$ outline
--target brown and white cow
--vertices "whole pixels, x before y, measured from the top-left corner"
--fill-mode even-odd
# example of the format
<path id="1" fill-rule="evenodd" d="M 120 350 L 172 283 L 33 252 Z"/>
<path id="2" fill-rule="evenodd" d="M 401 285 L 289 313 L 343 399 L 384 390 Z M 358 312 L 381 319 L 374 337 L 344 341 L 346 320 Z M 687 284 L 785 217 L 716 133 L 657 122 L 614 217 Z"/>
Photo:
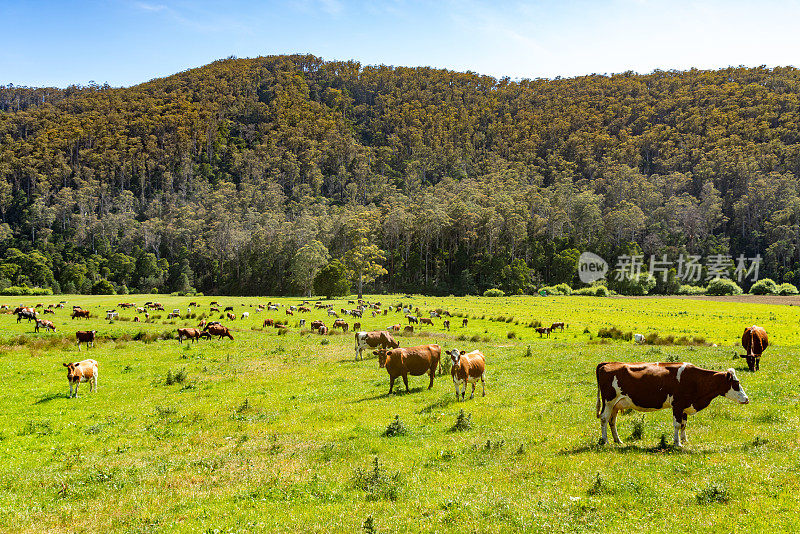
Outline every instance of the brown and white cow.
<path id="1" fill-rule="evenodd" d="M 268 326 L 273 326 L 274 324 L 274 319 L 270 318 L 268 318 L 263 321 L 262 329 Z"/>
<path id="2" fill-rule="evenodd" d="M 90 382 L 90 391 L 96 391 L 98 378 L 98 362 L 92 359 L 88 359 L 80 362 L 68 363 L 63 363 L 63 367 L 67 367 L 67 376 L 70 387 L 69 397 L 73 397 L 77 398 L 78 394 L 78 387 L 81 382 Z M 74 396 L 73 393 L 73 384 L 74 386 Z"/>
<path id="3" fill-rule="evenodd" d="M 555 322 L 551 324 L 550 330 L 553 331 L 557 328 L 561 331 L 563 332 L 565 324 L 564 322 Z"/>
<path id="4" fill-rule="evenodd" d="M 406 317 L 409 323 L 410 324 L 419 322 L 417 317 L 411 315 L 407 315 Z"/>
<path id="5" fill-rule="evenodd" d="M 432 344 L 414 347 L 387 349 L 379 349 L 374 352 L 378 357 L 380 367 L 386 368 L 390 378 L 389 394 L 392 393 L 394 382 L 397 377 L 402 377 L 407 392 L 409 392 L 408 381 L 408 375 L 419 376 L 428 373 L 430 377 L 430 381 L 428 389 L 432 388 L 436 371 L 439 365 L 441 350 L 440 345 Z"/>
<path id="6" fill-rule="evenodd" d="M 420 323 L 423 324 L 427 324 L 433 326 L 433 322 L 432 319 L 428 318 L 420 318 Z"/>
<path id="7" fill-rule="evenodd" d="M 230 332 L 228 328 L 220 324 L 209 324 L 206 329 L 209 335 L 214 336 L 218 336 L 218 339 L 222 339 L 223 337 L 227 337 L 232 340 L 234 339 Z"/>
<path id="8" fill-rule="evenodd" d="M 74 308 L 71 317 L 72 319 L 79 318 L 84 318 L 88 319 L 90 315 L 90 314 L 89 310 L 75 309 Z"/>
<path id="9" fill-rule="evenodd" d="M 28 307 L 18 307 L 12 312 L 17 315 L 17 323 L 21 322 L 22 318 L 28 319 L 29 322 L 36 319 L 38 315 L 34 308 Z"/>
<path id="10" fill-rule="evenodd" d="M 456 392 L 456 397 L 457 401 L 460 395 L 462 401 L 465 395 L 468 383 L 472 383 L 471 400 L 474 396 L 476 382 L 480 380 L 482 384 L 482 395 L 485 396 L 485 357 L 479 350 L 475 350 L 469 353 L 456 349 L 452 349 L 449 353 L 451 361 L 451 374 Z M 463 391 L 459 388 L 463 384 Z"/>
<path id="11" fill-rule="evenodd" d="M 741 357 L 746 358 L 749 369 L 752 373 L 760 369 L 760 358 L 762 353 L 769 346 L 767 333 L 764 328 L 754 325 L 745 329 L 742 339 L 742 344 L 747 353 Z"/>
<path id="12" fill-rule="evenodd" d="M 88 351 L 89 346 L 94 347 L 94 343 L 97 331 L 93 330 L 94 331 L 76 331 L 76 338 L 79 351 L 80 351 L 80 343 L 86 343 Z"/>
<path id="13" fill-rule="evenodd" d="M 321 335 L 326 335 L 328 332 L 328 327 L 323 324 L 318 329 L 318 333 Z"/>
<path id="14" fill-rule="evenodd" d="M 48 330 L 55 332 L 56 328 L 52 321 L 40 319 L 36 318 L 35 332 L 38 332 L 40 327 L 42 327 Z"/>
<path id="15" fill-rule="evenodd" d="M 448 320 L 444 320 L 443 323 L 443 328 L 447 330 L 448 331 L 450 331 L 450 321 Z"/>
<path id="16" fill-rule="evenodd" d="M 653 411 L 670 407 L 673 413 L 674 445 L 679 448 L 686 439 L 686 417 L 703 409 L 717 396 L 724 396 L 743 405 L 750 402 L 733 369 L 721 372 L 699 368 L 689 363 L 633 363 L 605 362 L 596 367 L 597 387 L 597 416 L 601 421 L 601 443 L 607 443 L 606 425 L 610 426 L 615 443 L 622 444 L 616 429 L 616 418 L 619 410 Z"/>
<path id="17" fill-rule="evenodd" d="M 311 330 L 313 331 L 320 328 L 320 327 L 324 326 L 324 322 L 322 321 L 317 320 L 312 322 L 310 326 Z"/>
<path id="18" fill-rule="evenodd" d="M 195 340 L 199 340 L 203 335 L 208 333 L 196 328 L 179 328 L 177 330 L 179 342 L 182 343 L 183 339 L 191 339 L 192 344 Z"/>
<path id="19" fill-rule="evenodd" d="M 347 332 L 349 328 L 349 326 L 347 322 L 341 319 L 338 319 L 334 321 L 332 328 L 341 328 L 343 332 Z"/>
<path id="20" fill-rule="evenodd" d="M 367 349 L 375 349 L 380 346 L 384 349 L 389 348 L 395 348 L 399 347 L 399 343 L 386 331 L 357 331 L 355 334 L 355 351 L 356 355 L 355 359 L 359 360 L 363 359 L 362 350 Z"/>
<path id="21" fill-rule="evenodd" d="M 540 338 L 541 338 L 543 334 L 547 334 L 548 339 L 550 336 L 551 328 L 545 327 L 539 327 L 535 330 L 540 334 Z"/>

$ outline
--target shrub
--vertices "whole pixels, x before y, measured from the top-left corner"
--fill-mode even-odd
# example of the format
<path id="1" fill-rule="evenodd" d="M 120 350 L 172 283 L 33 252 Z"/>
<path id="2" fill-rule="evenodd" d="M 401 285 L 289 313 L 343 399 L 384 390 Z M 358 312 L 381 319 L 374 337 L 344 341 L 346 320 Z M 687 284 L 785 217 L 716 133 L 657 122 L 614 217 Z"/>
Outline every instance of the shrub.
<path id="1" fill-rule="evenodd" d="M 726 295 L 737 295 L 742 294 L 742 290 L 736 283 L 731 280 L 727 279 L 715 278 L 708 283 L 707 290 L 707 294 L 719 296 Z"/>
<path id="2" fill-rule="evenodd" d="M 24 284 L 21 286 L 10 286 L 0 291 L 0 294 L 14 296 L 33 296 L 52 295 L 53 293 L 50 288 L 30 287 Z"/>
<path id="3" fill-rule="evenodd" d="M 778 294 L 779 290 L 779 286 L 770 278 L 764 278 L 766 279 L 759 280 L 752 285 L 750 289 L 750 293 L 756 295 L 773 295 Z"/>
<path id="4" fill-rule="evenodd" d="M 644 435 L 644 416 L 637 419 L 633 419 L 632 424 L 632 431 L 630 437 L 630 439 L 635 441 L 643 439 Z"/>
<path id="5" fill-rule="evenodd" d="M 656 281 L 654 277 L 648 273 L 645 272 L 633 277 L 626 277 L 621 280 L 613 280 L 609 283 L 613 283 L 613 288 L 619 293 L 624 295 L 637 296 L 647 295 L 656 285 Z"/>
<path id="6" fill-rule="evenodd" d="M 685 284 L 681 284 L 677 292 L 678 295 L 702 295 L 706 293 L 706 288 L 700 286 L 696 286 Z"/>
<path id="7" fill-rule="evenodd" d="M 398 415 L 396 415 L 394 420 L 389 424 L 381 436 L 388 437 L 401 436 L 407 434 L 407 429 L 400 420 Z"/>
<path id="8" fill-rule="evenodd" d="M 513 331 L 509 331 L 507 334 L 507 338 L 510 339 L 516 339 L 516 333 Z"/>
<path id="9" fill-rule="evenodd" d="M 483 294 L 483 296 L 488 297 L 501 297 L 505 296 L 505 292 L 503 290 L 496 288 L 491 288 L 486 290 Z"/>
<path id="10" fill-rule="evenodd" d="M 615 327 L 608 328 L 600 328 L 598 332 L 597 337 L 617 340 L 621 339 L 626 341 L 630 341 L 633 336 L 632 332 L 627 332 L 623 333 L 619 328 Z"/>
<path id="11" fill-rule="evenodd" d="M 399 492 L 399 483 L 400 473 L 397 472 L 392 475 L 388 474 L 385 468 L 381 467 L 377 455 L 373 460 L 373 464 L 371 469 L 356 468 L 353 477 L 353 486 L 367 493 L 366 499 L 371 501 L 386 499 L 394 501 L 397 497 Z"/>
<path id="12" fill-rule="evenodd" d="M 468 430 L 472 428 L 472 414 L 466 414 L 462 408 L 458 413 L 455 424 L 451 428 L 451 432 L 457 432 L 464 431 Z"/>
<path id="13" fill-rule="evenodd" d="M 540 289 L 540 295 L 544 292 L 549 296 L 568 296 L 573 293 L 572 289 L 567 283 L 561 283 L 554 286 L 545 286 Z"/>
<path id="14" fill-rule="evenodd" d="M 572 292 L 573 295 L 588 296 L 606 297 L 610 295 L 610 292 L 606 286 L 602 285 L 597 285 L 595 286 L 591 286 L 578 289 Z"/>
<path id="15" fill-rule="evenodd" d="M 797 287 L 790 283 L 784 283 L 779 286 L 778 293 L 785 296 L 788 295 L 797 295 L 798 291 Z"/>

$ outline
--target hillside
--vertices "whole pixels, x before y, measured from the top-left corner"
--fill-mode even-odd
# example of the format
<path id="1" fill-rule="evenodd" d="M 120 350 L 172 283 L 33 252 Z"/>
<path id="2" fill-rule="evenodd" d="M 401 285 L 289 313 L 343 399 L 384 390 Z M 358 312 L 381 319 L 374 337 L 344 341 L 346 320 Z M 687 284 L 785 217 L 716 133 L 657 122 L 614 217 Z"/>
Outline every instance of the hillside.
<path id="1" fill-rule="evenodd" d="M 761 274 L 783 282 L 800 283 L 800 127 L 800 71 L 793 68 L 747 68 L 517 81 L 435 69 L 368 66 L 298 55 L 226 60 L 128 88 L 74 87 L 63 89 L 0 88 L 0 250 L 6 250 L 0 269 L 0 286 L 27 283 L 86 293 L 105 279 L 118 290 L 199 291 L 234 294 L 298 294 L 309 262 L 296 252 L 318 240 L 332 258 L 343 259 L 355 242 L 372 242 L 384 252 L 386 273 L 370 289 L 461 294 L 498 286 L 512 293 L 541 284 L 574 281 L 576 251 L 591 250 L 609 258 L 622 253 L 764 255 Z M 312 272 L 328 259 L 320 248 Z"/>

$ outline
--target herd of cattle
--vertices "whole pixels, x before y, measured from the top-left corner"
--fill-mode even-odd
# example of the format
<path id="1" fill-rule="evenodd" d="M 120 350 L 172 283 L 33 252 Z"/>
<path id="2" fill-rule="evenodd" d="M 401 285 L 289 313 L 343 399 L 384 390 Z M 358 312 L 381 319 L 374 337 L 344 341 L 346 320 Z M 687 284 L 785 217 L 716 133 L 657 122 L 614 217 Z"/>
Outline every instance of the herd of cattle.
<path id="1" fill-rule="evenodd" d="M 721 372 L 699 368 L 689 363 L 637 363 L 603 362 L 596 366 L 597 392 L 596 416 L 601 421 L 601 443 L 607 443 L 607 427 L 610 427 L 614 443 L 622 444 L 616 429 L 616 419 L 619 412 L 631 409 L 644 412 L 672 408 L 675 446 L 680 447 L 687 441 L 685 432 L 687 416 L 706 408 L 715 397 L 723 396 L 741 404 L 749 402 L 734 369 Z M 360 323 L 355 321 L 355 360 L 363 360 L 363 350 L 371 350 L 377 357 L 379 368 L 385 368 L 389 376 L 389 395 L 393 392 L 395 380 L 401 376 L 409 393 L 408 375 L 416 376 L 429 375 L 429 390 L 433 387 L 434 379 L 441 363 L 441 347 L 436 344 L 402 348 L 391 332 L 400 332 L 401 325 L 395 324 L 384 330 L 362 331 Z M 451 364 L 450 371 L 457 399 L 464 400 L 468 384 L 472 384 L 471 399 L 479 379 L 485 396 L 486 361 L 482 351 L 453 349 L 447 353 Z M 381 304 L 359 301 L 353 310 L 341 309 L 341 314 L 360 319 L 367 310 L 375 317 L 393 311 L 404 313 L 409 323 L 404 330 L 413 333 L 413 323 L 432 324 L 440 312 L 430 311 L 430 317 L 419 317 L 420 311 L 401 306 L 381 309 Z M 769 344 L 766 330 L 756 325 L 746 328 L 741 340 L 749 370 L 754 372 L 760 369 L 760 357 Z M 66 363 L 71 397 L 77 397 L 78 383 L 90 381 L 90 391 L 97 389 L 98 361 L 88 359 L 80 362 Z M 197 328 L 177 328 L 179 343 L 186 339 L 193 341 L 212 337 L 233 339 L 230 329 L 217 321 L 208 322 L 203 318 Z M 36 322 L 35 329 L 57 330 L 53 322 L 40 318 L 37 309 L 44 306 L 40 304 L 34 307 L 18 307 L 11 312 L 16 315 L 18 323 L 25 319 Z M 336 317 L 332 327 L 347 332 L 350 327 L 331 306 L 317 301 L 315 308 L 327 310 L 328 316 Z M 82 342 L 93 347 L 97 331 L 76 331 L 78 351 Z M 311 312 L 305 300 L 302 305 L 286 307 L 286 315 Z M 328 328 L 321 319 L 310 323 L 311 330 L 323 335 L 328 333 Z M 148 309 L 165 311 L 161 304 L 149 302 L 135 310 L 149 316 Z M 270 303 L 266 305 L 257 305 L 254 312 L 277 311 L 283 305 Z M 90 312 L 74 305 L 71 318 L 90 318 Z M 556 322 L 551 327 L 537 328 L 540 336 L 565 326 L 563 322 Z M 262 326 L 274 326 L 285 331 L 288 326 L 268 317 Z M 236 319 L 232 306 L 227 306 L 220 318 Z M 65 306 L 63 302 L 43 309 L 43 315 Z M 106 310 L 106 318 L 112 320 L 119 317 L 116 310 Z M 218 302 L 211 302 L 210 312 L 221 312 Z M 442 327 L 450 330 L 450 319 L 443 319 Z M 175 308 L 169 317 L 181 317 L 180 310 Z M 633 341 L 640 345 L 643 341 L 643 336 L 637 334 Z M 131 303 L 119 303 L 122 309 L 136 307 Z M 191 302 L 188 313 L 199 306 L 196 302 Z M 243 319 L 250 316 L 246 310 L 240 315 Z M 463 318 L 461 326 L 467 327 L 468 319 Z M 299 325 L 304 326 L 306 321 L 301 318 Z M 452 317 L 445 310 L 442 315 Z M 5 311 L 9 306 L 0 306 Z"/>

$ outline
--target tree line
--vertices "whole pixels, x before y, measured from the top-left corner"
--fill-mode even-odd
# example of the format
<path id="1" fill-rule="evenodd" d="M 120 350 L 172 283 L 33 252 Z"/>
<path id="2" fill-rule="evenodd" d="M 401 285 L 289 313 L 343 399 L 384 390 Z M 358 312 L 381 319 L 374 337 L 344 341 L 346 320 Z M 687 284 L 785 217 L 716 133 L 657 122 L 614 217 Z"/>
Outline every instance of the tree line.
<path id="1" fill-rule="evenodd" d="M 590 250 L 608 258 L 624 255 L 763 255 L 762 274 L 780 282 L 800 283 L 800 71 L 793 68 L 737 68 L 515 80 L 439 69 L 365 66 L 353 61 L 325 61 L 309 54 L 224 60 L 125 89 L 94 85 L 57 88 L 0 87 L 0 250 L 0 288 L 24 284 L 53 288 L 55 292 L 198 291 L 223 294 L 308 294 L 321 269 L 347 279 L 354 290 L 473 294 L 495 286 L 509 293 L 532 292 L 544 284 L 578 284 L 576 266 L 579 251 Z"/>

